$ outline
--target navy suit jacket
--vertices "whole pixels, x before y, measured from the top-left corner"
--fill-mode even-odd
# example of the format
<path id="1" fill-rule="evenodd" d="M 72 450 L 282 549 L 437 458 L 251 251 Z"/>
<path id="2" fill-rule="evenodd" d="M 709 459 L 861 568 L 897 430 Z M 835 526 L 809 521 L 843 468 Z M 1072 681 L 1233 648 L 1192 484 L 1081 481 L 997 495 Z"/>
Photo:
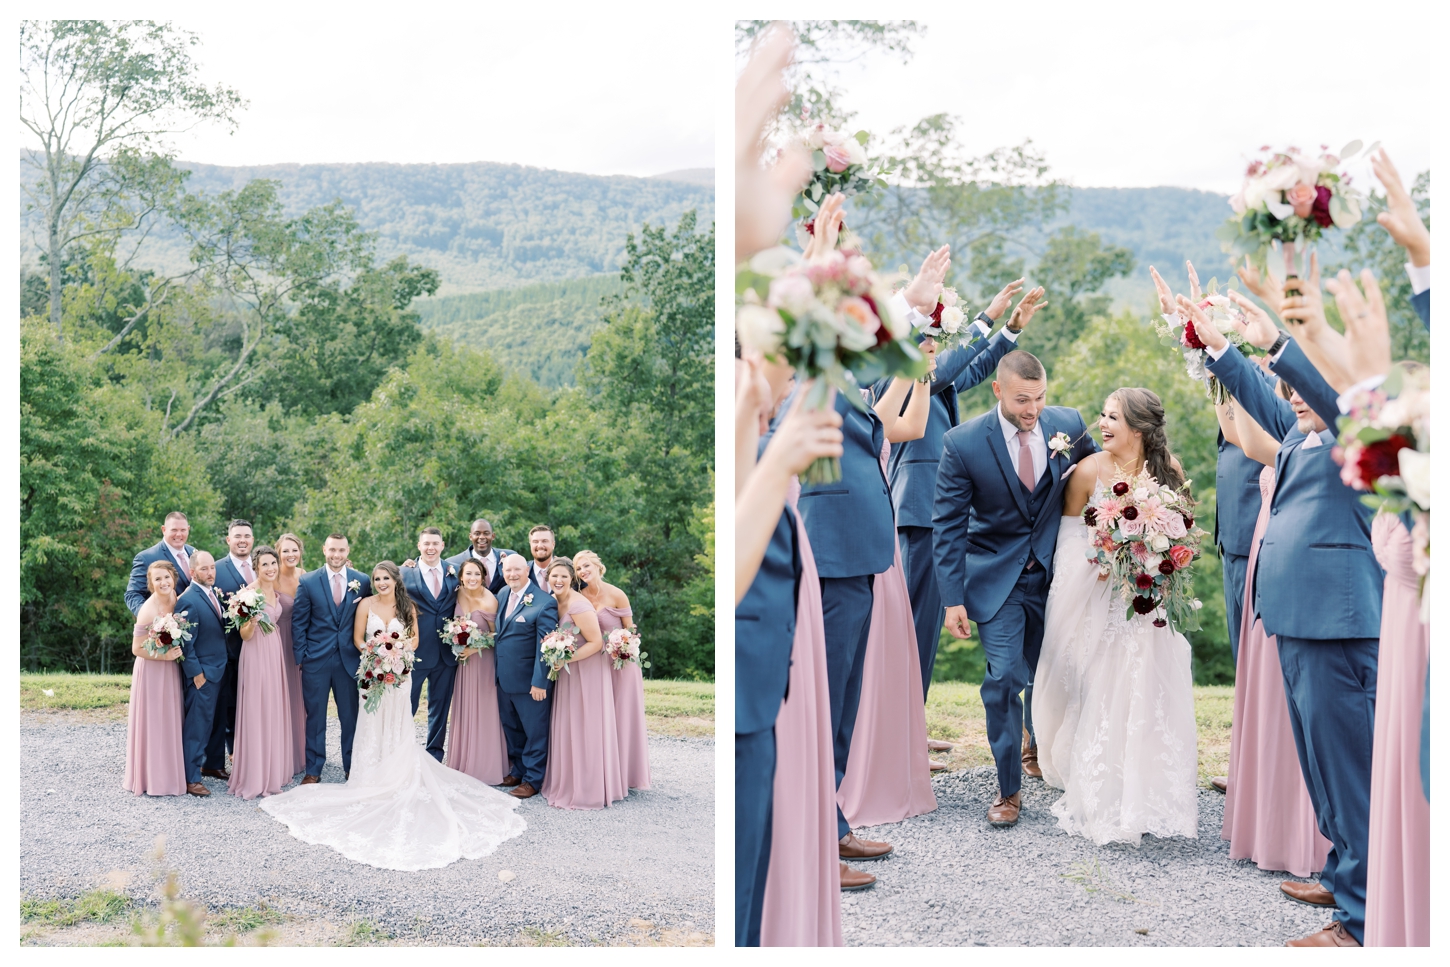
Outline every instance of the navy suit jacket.
<path id="1" fill-rule="evenodd" d="M 493 578 L 488 585 L 488 589 L 496 596 L 506 585 L 502 575 L 502 559 L 516 552 L 495 547 L 491 549 L 490 554 L 493 558 Z M 471 546 L 460 553 L 446 559 L 446 563 L 454 565 L 455 569 L 461 568 L 462 564 L 472 556 L 472 550 Z"/>
<path id="2" fill-rule="evenodd" d="M 1246 410 L 1264 429 L 1281 440 L 1269 521 L 1259 551 L 1255 572 L 1254 607 L 1268 634 L 1310 639 L 1373 638 L 1379 637 L 1384 574 L 1373 554 L 1370 524 L 1374 512 L 1359 500 L 1359 493 L 1342 483 L 1331 443 L 1303 449 L 1307 436 L 1298 430 L 1292 407 L 1250 372 L 1252 365 L 1235 351 L 1207 364 Z M 1311 405 L 1334 392 L 1291 341 L 1273 368 Z"/>
<path id="3" fill-rule="evenodd" d="M 1422 292 L 1412 296 L 1412 304 L 1417 314 L 1419 315 L 1428 331 L 1430 327 L 1430 290 L 1427 289 Z"/>
<path id="4" fill-rule="evenodd" d="M 299 665 L 337 656 L 350 675 L 355 675 L 361 657 L 353 641 L 353 624 L 358 601 L 371 594 L 370 578 L 351 568 L 345 570 L 345 583 L 360 582 L 357 592 L 345 587 L 342 605 L 334 605 L 328 569 L 324 566 L 306 574 L 300 579 L 291 617 L 294 658 Z"/>
<path id="5" fill-rule="evenodd" d="M 532 603 L 523 604 L 517 613 L 505 619 L 513 589 L 507 586 L 499 593 L 495 645 L 496 682 L 507 693 L 524 693 L 535 687 L 551 692 L 553 684 L 548 678 L 549 666 L 541 660 L 540 645 L 544 637 L 559 627 L 558 607 L 554 598 L 531 583 L 524 588 L 524 595 L 533 594 Z"/>
<path id="6" fill-rule="evenodd" d="M 416 645 L 417 670 L 427 670 L 438 664 L 457 665 L 457 660 L 450 647 L 444 647 L 439 636 L 443 623 L 454 616 L 459 583 L 455 566 L 446 561 L 439 561 L 443 572 L 440 595 L 435 599 L 424 578 L 420 559 L 419 566 L 400 568 L 405 587 L 416 609 L 418 641 Z"/>
<path id="7" fill-rule="evenodd" d="M 942 600 L 947 607 L 965 605 L 970 618 L 979 622 L 992 619 L 1005 601 L 1031 555 L 1046 569 L 1049 583 L 1053 572 L 1053 557 L 1061 518 L 1062 498 L 1070 471 L 1080 460 L 1098 449 L 1079 412 L 1069 407 L 1049 406 L 1039 416 L 1045 440 L 1062 431 L 1075 443 L 1067 455 L 1057 455 L 1049 448 L 1047 473 L 1052 476 L 1052 487 L 1043 511 L 1033 520 L 1027 499 L 1008 453 L 997 407 L 948 432 L 944 438 L 934 504 L 933 556 Z"/>
<path id="8" fill-rule="evenodd" d="M 185 591 L 191 582 L 187 575 L 182 572 L 163 540 L 136 555 L 133 561 L 131 572 L 124 598 L 126 605 L 133 615 L 137 614 L 149 595 L 146 584 L 146 572 L 150 565 L 159 560 L 169 562 L 177 571 L 176 589 L 178 596 Z M 188 557 L 195 554 L 197 549 L 187 543 L 184 548 Z"/>
<path id="9" fill-rule="evenodd" d="M 735 732 L 742 734 L 758 732 L 773 727 L 787 693 L 797 614 L 797 598 L 801 568 L 801 554 L 797 536 L 795 516 L 788 505 L 782 511 L 760 567 L 747 592 L 735 608 L 736 702 Z"/>
<path id="10" fill-rule="evenodd" d="M 897 527 L 931 527 L 937 473 L 944 434 L 959 424 L 958 393 L 968 391 L 993 374 L 1001 357 L 1015 348 L 1015 343 L 1000 332 L 990 339 L 979 339 L 970 345 L 954 349 L 937 358 L 936 381 L 930 384 L 932 393 L 925 432 L 922 438 L 893 444 L 888 459 L 888 478 Z M 877 382 L 874 391 L 879 399 L 889 385 L 890 379 Z"/>
<path id="11" fill-rule="evenodd" d="M 188 681 L 183 683 L 187 687 L 197 674 L 203 674 L 207 681 L 219 681 L 223 678 L 228 660 L 228 646 L 224 620 L 215 609 L 206 600 L 205 592 L 201 585 L 193 583 L 178 597 L 174 611 L 186 613 L 186 620 L 191 623 L 192 640 L 182 643 L 183 656 L 182 669 Z"/>
<path id="12" fill-rule="evenodd" d="M 843 578 L 881 573 L 893 566 L 896 550 L 895 522 L 887 480 L 880 459 L 885 437 L 883 424 L 872 409 L 858 410 L 839 391 L 835 397 L 835 410 L 842 415 L 843 454 L 840 459 L 842 480 L 827 484 L 802 484 L 798 505 L 810 542 L 820 578 Z M 794 399 L 794 393 L 781 407 L 781 414 L 787 413 Z M 766 446 L 780 416 L 761 445 Z"/>
<path id="13" fill-rule="evenodd" d="M 1220 552 L 1244 557 L 1248 556 L 1262 500 L 1258 481 L 1263 465 L 1249 457 L 1238 447 L 1226 440 L 1220 431 L 1217 445 L 1215 521 L 1213 539 Z M 1261 377 L 1272 391 L 1275 379 L 1254 364 L 1250 370 Z"/>

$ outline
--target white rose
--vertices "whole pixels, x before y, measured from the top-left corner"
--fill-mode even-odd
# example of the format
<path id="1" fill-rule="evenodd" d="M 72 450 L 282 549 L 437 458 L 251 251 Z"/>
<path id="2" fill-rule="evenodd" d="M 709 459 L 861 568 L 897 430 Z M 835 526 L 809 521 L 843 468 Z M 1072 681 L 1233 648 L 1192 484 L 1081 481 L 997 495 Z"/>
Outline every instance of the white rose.
<path id="1" fill-rule="evenodd" d="M 1407 447 L 1398 452 L 1400 475 L 1408 496 L 1424 509 L 1430 509 L 1431 478 L 1430 454 L 1411 449 Z"/>
<path id="2" fill-rule="evenodd" d="M 949 287 L 944 287 L 939 297 L 940 303 L 945 307 L 954 307 L 958 305 L 959 299 L 958 293 L 954 289 Z"/>
<path id="3" fill-rule="evenodd" d="M 802 254 L 784 246 L 777 246 L 763 250 L 752 257 L 749 263 L 749 268 L 755 273 L 772 277 L 779 275 L 792 266 L 798 264 L 802 261 Z"/>
<path id="4" fill-rule="evenodd" d="M 1269 190 L 1266 177 L 1261 175 L 1246 180 L 1241 193 L 1246 210 L 1253 210 L 1262 207 Z"/>
<path id="5" fill-rule="evenodd" d="M 780 338 L 785 329 L 784 321 L 775 310 L 756 305 L 747 305 L 739 308 L 736 315 L 736 333 L 743 348 L 754 350 L 764 353 L 774 353 L 780 346 Z"/>
<path id="6" fill-rule="evenodd" d="M 868 161 L 863 146 L 853 137 L 849 137 L 842 143 L 846 150 L 851 164 L 856 165 L 864 165 Z"/>
<path id="7" fill-rule="evenodd" d="M 941 312 L 941 327 L 945 333 L 954 334 L 960 330 L 965 317 L 962 311 L 954 306 L 947 306 Z"/>
<path id="8" fill-rule="evenodd" d="M 1244 214 L 1248 207 L 1246 202 L 1245 193 L 1241 188 L 1240 192 L 1233 196 L 1230 201 L 1231 208 L 1235 214 L 1240 215 Z"/>
<path id="9" fill-rule="evenodd" d="M 1168 550 L 1171 545 L 1169 538 L 1162 534 L 1155 534 L 1148 541 L 1150 547 L 1156 552 L 1162 553 Z"/>
<path id="10" fill-rule="evenodd" d="M 782 309 L 794 316 L 801 316 L 816 300 L 814 289 L 810 281 L 806 276 L 794 272 L 771 280 L 767 302 L 770 307 Z"/>
<path id="11" fill-rule="evenodd" d="M 810 129 L 805 139 L 808 146 L 813 149 L 821 149 L 826 142 L 825 138 L 827 133 L 823 123 L 818 123 Z"/>
<path id="12" fill-rule="evenodd" d="M 1151 495 L 1150 490 L 1146 487 L 1140 487 L 1135 490 L 1133 496 L 1137 502 L 1142 502 L 1147 500 Z"/>

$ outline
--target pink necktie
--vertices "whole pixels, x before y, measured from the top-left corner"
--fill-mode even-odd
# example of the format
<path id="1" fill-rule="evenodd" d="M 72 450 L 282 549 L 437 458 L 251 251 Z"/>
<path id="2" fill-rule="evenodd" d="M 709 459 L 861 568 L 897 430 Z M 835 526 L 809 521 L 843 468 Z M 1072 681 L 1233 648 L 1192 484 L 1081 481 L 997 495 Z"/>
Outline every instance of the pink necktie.
<path id="1" fill-rule="evenodd" d="M 440 591 L 440 586 L 437 568 L 429 568 L 429 581 L 433 596 L 438 598 Z"/>
<path id="2" fill-rule="evenodd" d="M 1030 494 L 1035 488 L 1036 484 L 1035 475 L 1033 471 L 1033 458 L 1029 444 L 1030 434 L 1026 431 L 1018 431 L 1019 450 L 1018 461 L 1018 471 L 1019 479 Z"/>
<path id="3" fill-rule="evenodd" d="M 182 575 L 190 579 L 189 558 L 184 549 L 173 552 L 180 567 Z"/>
<path id="4" fill-rule="evenodd" d="M 207 588 L 205 591 L 205 595 L 220 618 L 222 614 L 220 606 L 215 596 L 215 588 Z"/>
<path id="5" fill-rule="evenodd" d="M 334 605 L 341 605 L 343 598 L 343 585 L 342 574 L 335 572 L 332 576 Z"/>
<path id="6" fill-rule="evenodd" d="M 247 583 L 250 584 L 255 582 L 255 576 L 249 563 L 243 560 L 240 564 L 240 569 Z"/>

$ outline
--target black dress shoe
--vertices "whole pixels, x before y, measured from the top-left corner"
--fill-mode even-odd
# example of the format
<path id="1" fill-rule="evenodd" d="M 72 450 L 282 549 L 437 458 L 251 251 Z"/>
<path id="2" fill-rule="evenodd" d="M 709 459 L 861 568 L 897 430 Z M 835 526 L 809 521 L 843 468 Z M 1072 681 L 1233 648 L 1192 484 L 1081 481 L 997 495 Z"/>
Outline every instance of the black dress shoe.
<path id="1" fill-rule="evenodd" d="M 230 775 L 226 770 L 203 768 L 200 773 L 204 776 L 210 777 L 225 781 L 230 779 Z"/>
<path id="2" fill-rule="evenodd" d="M 519 785 L 522 781 L 520 777 L 509 775 L 499 784 L 506 788 L 511 788 Z"/>

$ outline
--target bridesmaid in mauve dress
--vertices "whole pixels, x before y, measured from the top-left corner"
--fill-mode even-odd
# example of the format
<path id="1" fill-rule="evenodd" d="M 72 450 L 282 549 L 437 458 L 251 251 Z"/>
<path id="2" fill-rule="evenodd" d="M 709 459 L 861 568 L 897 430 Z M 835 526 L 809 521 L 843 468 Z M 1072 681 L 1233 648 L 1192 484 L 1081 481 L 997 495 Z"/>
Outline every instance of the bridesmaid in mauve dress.
<path id="1" fill-rule="evenodd" d="M 622 767 L 629 789 L 650 789 L 650 778 L 642 669 L 639 664 L 628 662 L 618 669 L 608 660 L 613 687 L 617 734 Z M 602 637 L 617 629 L 634 627 L 629 599 L 623 590 L 604 581 L 605 567 L 596 553 L 586 550 L 575 553 L 573 560 L 578 578 L 587 585 L 581 593 L 596 610 Z"/>
<path id="2" fill-rule="evenodd" d="M 445 764 L 490 785 L 501 785 L 509 771 L 507 748 L 500 720 L 493 648 L 465 650 L 458 665 L 451 705 Z M 498 604 L 497 599 L 484 584 L 485 575 L 480 560 L 470 557 L 458 568 L 459 585 L 455 614 L 470 616 L 486 634 L 494 635 Z M 451 643 L 446 642 L 441 646 L 451 650 Z"/>
<path id="3" fill-rule="evenodd" d="M 1371 524 L 1374 553 L 1385 571 L 1379 656 L 1371 794 L 1364 946 L 1428 946 L 1430 942 L 1430 812 L 1420 774 L 1420 743 L 1429 643 L 1428 626 L 1422 622 L 1419 577 L 1414 569 L 1411 533 L 1401 517 L 1380 513 Z"/>
<path id="4" fill-rule="evenodd" d="M 158 561 L 151 564 L 146 573 L 147 586 L 150 596 L 138 612 L 132 649 L 135 659 L 128 711 L 128 723 L 123 788 L 137 795 L 182 795 L 186 792 L 185 769 L 182 734 L 183 708 L 181 672 L 177 660 L 182 654 L 178 644 L 163 656 L 151 657 L 142 644 L 147 639 L 151 622 L 158 616 L 174 613 L 176 572 L 168 562 Z"/>
<path id="5" fill-rule="evenodd" d="M 575 640 L 576 655 L 561 669 L 554 683 L 548 757 L 541 792 L 550 805 L 570 809 L 601 809 L 629 794 L 620 762 L 609 660 L 603 655 L 597 614 L 581 594 L 572 589 L 577 579 L 571 560 L 555 557 L 547 572 L 548 588 L 557 600 L 561 627 L 572 623 L 578 630 Z"/>
<path id="6" fill-rule="evenodd" d="M 242 649 L 238 664 L 237 712 L 232 771 L 228 784 L 228 791 L 244 800 L 279 793 L 294 775 L 295 753 L 291 706 L 285 670 L 292 657 L 283 655 L 282 636 L 276 628 L 264 633 L 256 617 L 241 626 Z M 280 568 L 279 556 L 273 548 L 263 545 L 253 551 L 252 567 L 258 578 L 252 586 L 263 592 L 266 599 L 265 612 L 275 625 L 281 613 L 276 583 Z"/>
<path id="7" fill-rule="evenodd" d="M 836 825 L 836 797 L 823 616 L 818 577 L 805 527 L 797 514 L 796 529 L 801 561 L 796 631 L 792 649 L 788 692 L 775 724 L 777 759 L 773 791 L 771 846 L 761 924 L 761 946 L 842 946 L 839 853 Z M 801 489 L 797 479 L 791 484 L 787 499 L 794 510 Z"/>
<path id="8" fill-rule="evenodd" d="M 1275 471 L 1266 465 L 1259 476 L 1262 501 L 1248 559 L 1231 732 L 1230 761 L 1221 838 L 1230 841 L 1230 859 L 1252 859 L 1260 869 L 1284 871 L 1301 878 L 1322 871 L 1331 844 L 1319 831 L 1299 762 L 1292 732 L 1276 638 L 1265 634 L 1254 608 L 1254 577 L 1259 547 L 1271 512 Z"/>
<path id="9" fill-rule="evenodd" d="M 302 691 L 301 671 L 293 652 L 291 617 L 299 582 L 305 572 L 301 565 L 303 550 L 301 539 L 294 534 L 285 533 L 278 539 L 277 548 L 281 563 L 277 584 L 277 596 L 282 608 L 277 626 L 283 642 L 283 658 L 289 694 L 294 738 L 294 775 L 305 772 L 306 719 Z"/>

